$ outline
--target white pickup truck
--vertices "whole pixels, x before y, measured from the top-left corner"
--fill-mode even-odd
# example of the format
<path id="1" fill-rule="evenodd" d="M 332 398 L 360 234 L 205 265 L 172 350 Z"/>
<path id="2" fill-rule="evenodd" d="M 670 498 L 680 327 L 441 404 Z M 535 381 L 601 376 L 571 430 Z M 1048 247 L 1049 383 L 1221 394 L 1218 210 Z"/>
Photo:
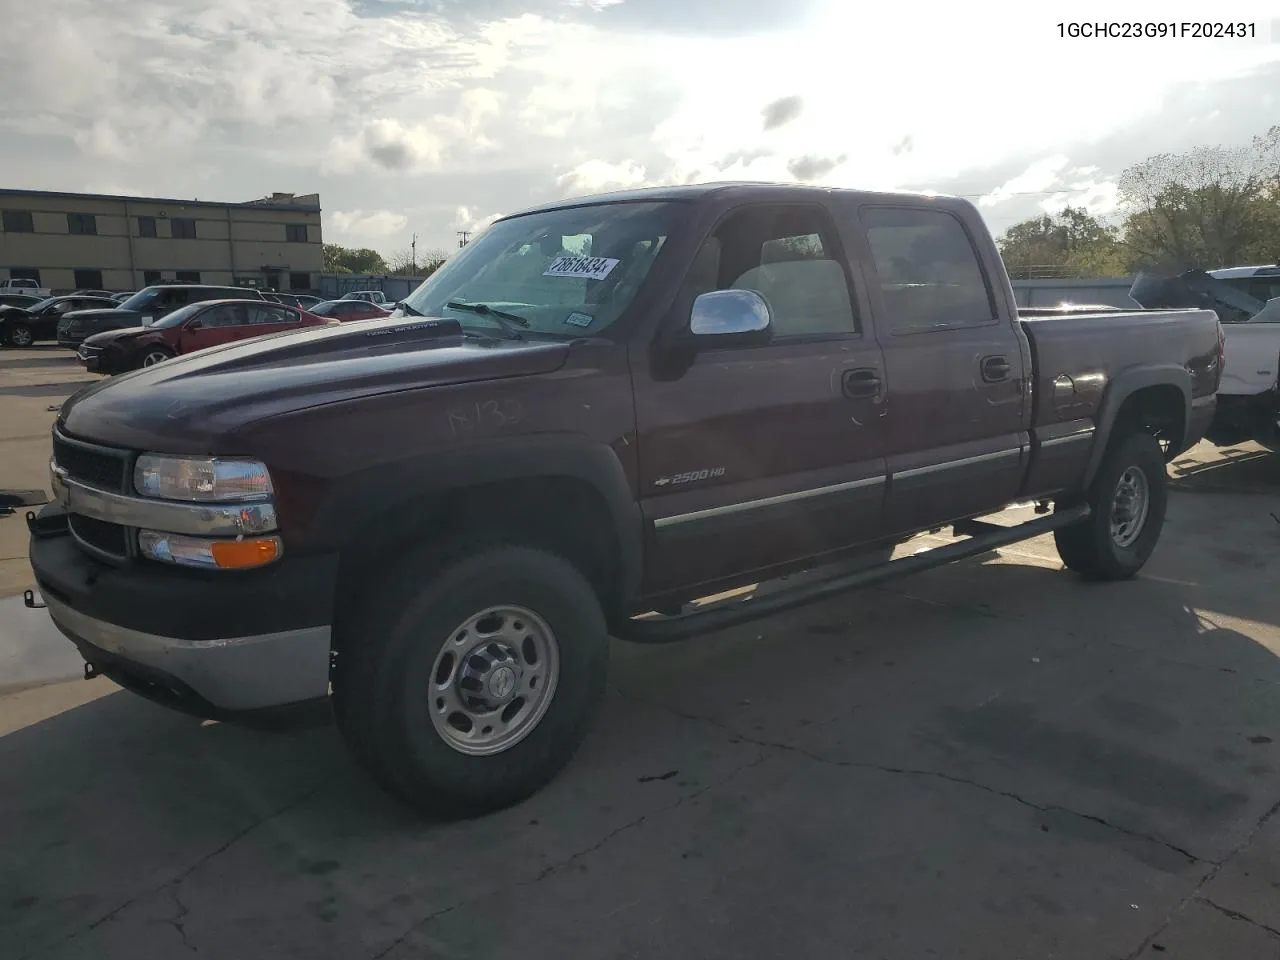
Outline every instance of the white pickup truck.
<path id="1" fill-rule="evenodd" d="M 0 280 L 0 294 L 22 294 L 46 299 L 52 295 L 51 290 L 39 286 L 37 281 L 24 278 L 11 278 Z"/>
<path id="2" fill-rule="evenodd" d="M 1229 446 L 1252 440 L 1277 453 L 1280 449 L 1280 265 L 1223 268 L 1209 271 L 1189 271 L 1174 278 L 1159 278 L 1140 273 L 1129 294 L 1142 307 L 1203 307 L 1215 310 L 1222 324 L 1225 337 L 1224 362 L 1215 417 L 1205 437 L 1217 446 Z"/>

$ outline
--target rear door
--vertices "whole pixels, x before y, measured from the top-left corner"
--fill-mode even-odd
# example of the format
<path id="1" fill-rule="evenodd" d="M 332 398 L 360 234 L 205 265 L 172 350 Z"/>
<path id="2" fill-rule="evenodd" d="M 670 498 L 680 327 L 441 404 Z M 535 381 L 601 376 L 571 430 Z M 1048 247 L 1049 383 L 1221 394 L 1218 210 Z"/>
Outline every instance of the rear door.
<path id="1" fill-rule="evenodd" d="M 867 308 L 852 286 L 845 254 L 830 215 L 822 206 L 806 204 L 753 204 L 732 211 L 704 242 L 675 301 L 684 315 L 666 318 L 668 323 L 686 328 L 694 296 L 717 289 L 751 288 L 763 294 L 773 310 L 774 337 L 767 345 L 716 346 L 699 351 L 687 368 L 674 374 L 654 365 L 646 349 L 633 354 L 641 504 L 649 536 L 646 589 L 651 595 L 692 583 L 707 583 L 822 554 L 879 534 L 885 471 L 879 382 L 883 377 L 881 350 L 863 322 Z"/>
<path id="2" fill-rule="evenodd" d="M 249 320 L 245 304 L 216 304 L 202 311 L 185 324 L 179 338 L 179 347 L 182 355 L 254 334 L 248 332 Z"/>
<path id="3" fill-rule="evenodd" d="M 994 257 L 994 248 L 981 247 L 960 216 L 938 206 L 903 204 L 862 206 L 858 212 L 868 250 L 867 263 L 876 327 L 887 373 L 886 434 L 890 521 L 896 533 L 921 529 L 990 510 L 1014 499 L 1019 490 L 1029 443 L 1030 393 L 1027 387 L 1030 363 L 1025 341 L 991 282 L 999 261 L 985 262 L 981 250 Z"/>
<path id="4" fill-rule="evenodd" d="M 245 329 L 244 336 L 255 337 L 297 328 L 299 324 L 299 314 L 286 306 L 265 302 L 261 304 L 247 304 L 248 325 Z"/>

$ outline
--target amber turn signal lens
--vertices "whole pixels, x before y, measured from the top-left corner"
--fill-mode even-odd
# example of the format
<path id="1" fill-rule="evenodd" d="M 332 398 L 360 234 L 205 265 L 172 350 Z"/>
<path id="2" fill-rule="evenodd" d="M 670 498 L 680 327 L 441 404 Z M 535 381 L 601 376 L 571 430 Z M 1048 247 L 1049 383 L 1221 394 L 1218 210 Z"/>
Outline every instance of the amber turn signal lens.
<path id="1" fill-rule="evenodd" d="M 280 544 L 278 538 L 269 537 L 265 538 L 252 538 L 229 541 L 213 541 L 210 545 L 211 554 L 218 568 L 225 569 L 240 569 L 256 567 L 276 561 L 280 554 Z"/>

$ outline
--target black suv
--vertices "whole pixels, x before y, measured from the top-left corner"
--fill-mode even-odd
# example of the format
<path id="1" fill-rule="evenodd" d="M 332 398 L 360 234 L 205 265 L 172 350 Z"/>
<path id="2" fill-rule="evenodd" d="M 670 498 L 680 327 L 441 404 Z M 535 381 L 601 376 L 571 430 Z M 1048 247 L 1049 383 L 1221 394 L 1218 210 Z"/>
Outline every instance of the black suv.
<path id="1" fill-rule="evenodd" d="M 57 329 L 57 342 L 62 346 L 75 349 L 88 336 L 104 331 L 149 325 L 176 309 L 196 302 L 218 299 L 263 300 L 262 294 L 254 288 L 183 283 L 156 285 L 145 288 L 114 308 L 80 310 L 68 313 L 59 321 Z"/>
<path id="2" fill-rule="evenodd" d="M 78 293 L 73 295 L 50 297 L 26 307 L 5 305 L 0 305 L 0 343 L 15 347 L 26 347 L 36 341 L 56 339 L 59 322 L 66 314 L 101 308 L 115 307 L 115 303 L 107 298 Z"/>

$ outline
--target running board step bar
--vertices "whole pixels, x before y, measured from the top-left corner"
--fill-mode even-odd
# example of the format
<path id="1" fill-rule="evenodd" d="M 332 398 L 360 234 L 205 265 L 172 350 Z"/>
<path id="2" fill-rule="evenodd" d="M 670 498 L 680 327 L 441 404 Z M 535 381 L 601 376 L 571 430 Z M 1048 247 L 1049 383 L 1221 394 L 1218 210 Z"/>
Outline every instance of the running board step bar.
<path id="1" fill-rule="evenodd" d="M 1088 518 L 1092 512 L 1088 504 L 1057 510 L 1050 515 L 1008 527 L 976 520 L 961 521 L 952 526 L 957 535 L 967 535 L 967 539 L 894 560 L 881 565 L 824 580 L 808 583 L 759 598 L 748 596 L 743 599 L 718 603 L 707 609 L 674 616 L 651 619 L 630 619 L 613 625 L 610 632 L 617 638 L 633 642 L 656 644 L 686 640 L 695 635 L 716 631 L 795 608 L 854 589 L 866 587 L 989 552 L 994 549 L 1036 537 Z"/>

